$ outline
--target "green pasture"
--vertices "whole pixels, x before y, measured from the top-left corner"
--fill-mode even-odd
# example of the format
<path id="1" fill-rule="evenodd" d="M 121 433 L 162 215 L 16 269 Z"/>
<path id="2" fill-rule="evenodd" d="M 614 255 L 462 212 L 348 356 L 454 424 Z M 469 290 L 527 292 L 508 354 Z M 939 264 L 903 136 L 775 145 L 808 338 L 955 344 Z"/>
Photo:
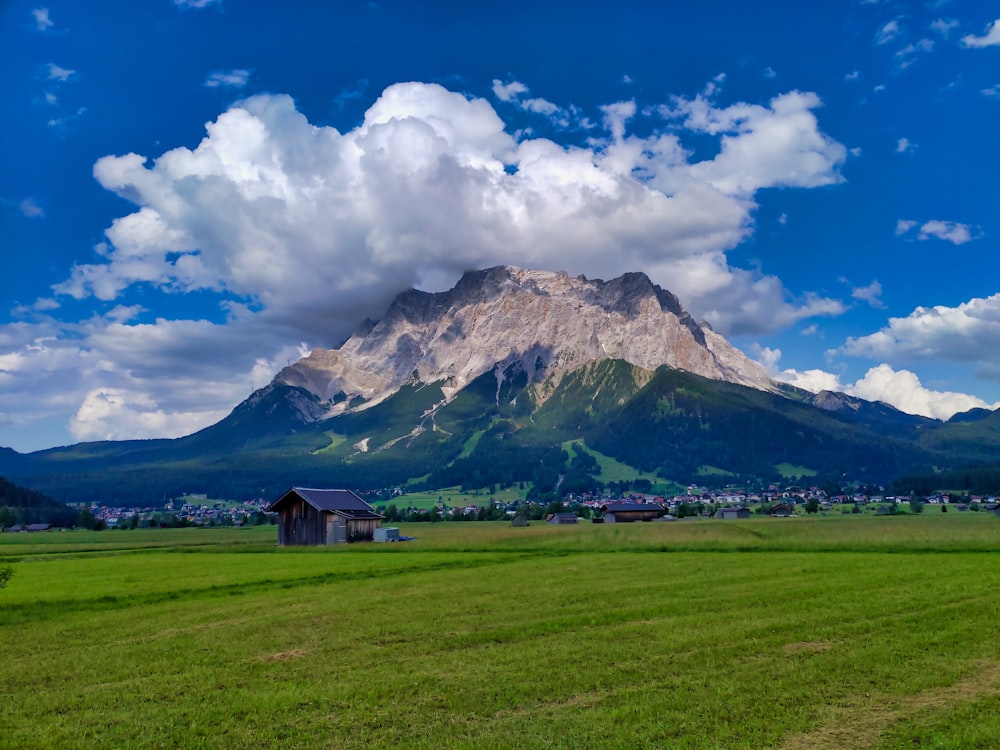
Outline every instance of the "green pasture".
<path id="1" fill-rule="evenodd" d="M 652 484 L 651 492 L 661 494 L 676 494 L 684 491 L 684 486 L 661 477 L 654 472 L 643 472 L 589 447 L 581 440 L 565 441 L 561 447 L 572 456 L 572 451 L 582 451 L 594 457 L 600 469 L 598 477 L 604 483 L 619 482 L 632 482 L 639 478 L 647 480 Z"/>
<path id="2" fill-rule="evenodd" d="M 423 492 L 408 492 L 376 505 L 385 506 L 395 504 L 399 509 L 404 510 L 409 507 L 420 509 L 428 509 L 434 507 L 440 499 L 446 505 L 450 507 L 463 507 L 469 505 L 484 506 L 492 497 L 504 503 L 519 499 L 524 499 L 527 489 L 521 489 L 516 486 L 498 489 L 495 493 L 486 488 L 473 491 L 464 491 L 458 486 Z M 531 485 L 526 484 L 526 488 Z"/>
<path id="3" fill-rule="evenodd" d="M 1000 748 L 1000 649 L 994 632 L 1000 609 L 1000 519 L 986 512 L 921 516 L 716 520 L 513 528 L 507 523 L 404 524 L 415 542 L 303 549 L 277 548 L 275 527 L 0 534 L 0 567 L 13 566 L 15 573 L 0 598 L 0 748 L 116 747 L 405 748 Z"/>

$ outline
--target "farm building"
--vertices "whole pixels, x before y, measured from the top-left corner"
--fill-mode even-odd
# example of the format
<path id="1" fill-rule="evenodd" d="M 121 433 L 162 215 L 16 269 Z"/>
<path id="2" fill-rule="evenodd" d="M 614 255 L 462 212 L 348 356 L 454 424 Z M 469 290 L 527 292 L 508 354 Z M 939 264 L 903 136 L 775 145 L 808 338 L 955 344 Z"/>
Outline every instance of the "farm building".
<path id="1" fill-rule="evenodd" d="M 546 522 L 550 524 L 562 525 L 569 524 L 576 524 L 578 521 L 576 514 L 571 512 L 561 512 L 546 515 Z"/>
<path id="2" fill-rule="evenodd" d="M 649 521 L 658 517 L 662 511 L 661 505 L 653 504 L 631 503 L 610 503 L 603 506 L 602 510 L 605 515 L 603 520 L 607 523 L 620 523 L 640 521 Z"/>
<path id="3" fill-rule="evenodd" d="M 373 539 L 375 530 L 380 527 L 383 516 L 375 512 L 373 508 L 352 491 L 341 489 L 317 489 L 292 487 L 266 509 L 279 514 L 278 533 L 278 544 L 282 546 L 335 544 Z"/>
<path id="4" fill-rule="evenodd" d="M 795 514 L 794 506 L 786 503 L 780 503 L 771 507 L 768 511 L 768 515 L 775 517 L 793 517 Z"/>
<path id="5" fill-rule="evenodd" d="M 718 519 L 746 519 L 750 518 L 750 513 L 749 509 L 740 507 L 724 507 L 716 510 L 714 517 Z"/>

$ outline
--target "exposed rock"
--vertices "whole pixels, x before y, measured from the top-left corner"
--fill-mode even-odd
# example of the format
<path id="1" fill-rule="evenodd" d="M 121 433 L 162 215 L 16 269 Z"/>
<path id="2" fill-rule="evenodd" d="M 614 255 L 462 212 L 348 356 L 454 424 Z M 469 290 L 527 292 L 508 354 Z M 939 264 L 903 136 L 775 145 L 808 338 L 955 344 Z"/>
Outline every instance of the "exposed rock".
<path id="1" fill-rule="evenodd" d="M 466 273 L 453 289 L 437 294 L 410 289 L 397 297 L 382 320 L 374 324 L 368 321 L 337 350 L 316 349 L 306 358 L 282 370 L 274 380 L 303 388 L 334 403 L 328 416 L 358 405 L 358 397 L 371 406 L 396 392 L 406 381 L 442 382 L 446 397 L 451 397 L 479 375 L 494 369 L 500 374 L 512 365 L 527 374 L 529 381 L 554 380 L 592 361 L 618 358 L 651 371 L 663 364 L 710 378 L 773 391 L 776 387 L 763 369 L 705 325 L 693 320 L 673 294 L 653 284 L 643 273 L 629 273 L 608 282 L 504 266 Z"/>

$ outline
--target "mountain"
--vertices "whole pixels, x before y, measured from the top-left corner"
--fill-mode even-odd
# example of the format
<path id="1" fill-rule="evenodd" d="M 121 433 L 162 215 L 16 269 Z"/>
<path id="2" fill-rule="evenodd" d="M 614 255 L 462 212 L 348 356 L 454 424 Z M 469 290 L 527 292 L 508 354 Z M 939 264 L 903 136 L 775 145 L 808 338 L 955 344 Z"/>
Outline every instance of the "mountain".
<path id="1" fill-rule="evenodd" d="M 608 281 L 508 267 L 466 273 L 453 289 L 435 294 L 413 290 L 400 294 L 380 321 L 368 321 L 337 350 L 318 349 L 284 370 L 215 425 L 180 439 L 89 443 L 26 454 L 0 450 L 0 473 L 59 499 L 97 501 L 112 504 L 152 503 L 192 491 L 230 498 L 275 497 L 291 485 L 344 486 L 363 491 L 404 485 L 432 489 L 459 484 L 469 489 L 520 483 L 540 497 L 637 481 L 718 483 L 776 481 L 793 476 L 883 484 L 898 478 L 1000 462 L 1000 412 L 945 423 L 903 413 L 888 405 L 830 392 L 814 394 L 772 381 L 763 369 L 683 309 L 676 297 L 636 272 Z"/>
<path id="2" fill-rule="evenodd" d="M 325 417 L 381 402 L 408 382 L 440 383 L 448 400 L 479 376 L 492 370 L 500 375 L 513 365 L 532 382 L 546 380 L 555 386 L 565 374 L 597 360 L 619 359 L 651 371 L 662 365 L 718 380 L 766 390 L 777 389 L 765 371 L 705 324 L 697 324 L 671 293 L 653 284 L 643 273 L 629 273 L 608 282 L 554 273 L 502 266 L 465 274 L 453 289 L 437 294 L 411 290 L 397 297 L 379 323 L 368 322 L 337 350 L 319 349 L 279 373 L 274 382 L 302 388 L 331 403 Z"/>
<path id="3" fill-rule="evenodd" d="M 47 523 L 60 526 L 70 526 L 76 519 L 76 512 L 65 505 L 38 492 L 17 485 L 0 476 L 0 529 L 16 524 Z"/>

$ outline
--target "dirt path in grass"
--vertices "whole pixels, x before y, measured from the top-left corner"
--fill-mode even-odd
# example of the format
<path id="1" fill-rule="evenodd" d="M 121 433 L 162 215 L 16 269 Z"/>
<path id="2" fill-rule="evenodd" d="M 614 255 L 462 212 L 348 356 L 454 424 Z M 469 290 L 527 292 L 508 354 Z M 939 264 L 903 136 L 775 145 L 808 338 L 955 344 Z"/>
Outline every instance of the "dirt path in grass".
<path id="1" fill-rule="evenodd" d="M 780 750 L 841 750 L 848 748 L 859 750 L 876 746 L 886 730 L 928 711 L 946 710 L 959 704 L 991 696 L 1000 696 L 1000 663 L 991 661 L 975 662 L 972 673 L 952 685 L 936 689 L 905 698 L 891 697 L 865 694 L 831 707 L 821 724 L 810 731 L 789 736 L 779 746 Z"/>

